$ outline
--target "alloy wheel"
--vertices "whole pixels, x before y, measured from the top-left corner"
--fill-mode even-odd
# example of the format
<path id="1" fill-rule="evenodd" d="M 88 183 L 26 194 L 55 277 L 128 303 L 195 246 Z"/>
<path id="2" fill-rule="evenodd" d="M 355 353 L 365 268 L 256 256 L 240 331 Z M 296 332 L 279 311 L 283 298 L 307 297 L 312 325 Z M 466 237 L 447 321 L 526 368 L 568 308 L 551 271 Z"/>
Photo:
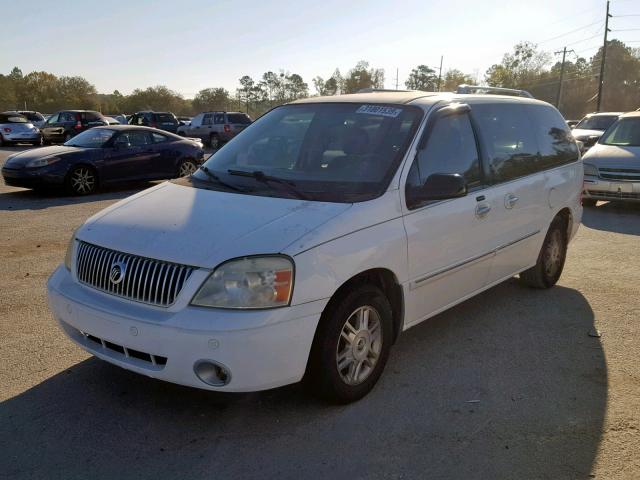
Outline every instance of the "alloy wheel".
<path id="1" fill-rule="evenodd" d="M 184 162 L 180 165 L 179 174 L 180 177 L 184 177 L 192 175 L 197 169 L 196 165 L 192 162 L 186 161 L 188 162 Z"/>
<path id="2" fill-rule="evenodd" d="M 348 385 L 358 385 L 364 382 L 372 373 L 379 359 L 383 343 L 380 315 L 372 306 L 361 306 L 349 316 L 343 326 L 337 347 L 336 356 L 337 369 L 342 380 Z"/>
<path id="3" fill-rule="evenodd" d="M 96 183 L 96 179 L 95 175 L 92 170 L 86 167 L 79 167 L 73 171 L 70 177 L 70 184 L 74 192 L 78 194 L 85 194 L 90 193 L 94 190 Z"/>
<path id="4" fill-rule="evenodd" d="M 545 272 L 549 277 L 553 277 L 561 267 L 562 261 L 562 233 L 557 229 L 552 231 L 546 248 L 544 254 L 544 268 Z"/>

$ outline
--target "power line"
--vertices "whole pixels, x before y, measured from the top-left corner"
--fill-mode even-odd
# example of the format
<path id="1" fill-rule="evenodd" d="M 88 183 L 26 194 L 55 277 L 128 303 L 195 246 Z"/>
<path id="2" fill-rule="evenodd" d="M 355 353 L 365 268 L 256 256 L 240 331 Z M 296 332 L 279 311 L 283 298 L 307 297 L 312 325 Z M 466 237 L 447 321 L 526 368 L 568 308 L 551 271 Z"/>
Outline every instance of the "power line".
<path id="1" fill-rule="evenodd" d="M 635 31 L 640 31 L 640 28 L 634 28 L 630 29 L 618 29 L 610 30 L 613 32 L 618 32 Z"/>
<path id="2" fill-rule="evenodd" d="M 566 36 L 584 29 L 602 22 L 599 20 L 586 25 L 562 34 L 560 35 L 555 36 L 542 41 L 536 42 L 539 44 L 547 43 L 548 42 Z"/>

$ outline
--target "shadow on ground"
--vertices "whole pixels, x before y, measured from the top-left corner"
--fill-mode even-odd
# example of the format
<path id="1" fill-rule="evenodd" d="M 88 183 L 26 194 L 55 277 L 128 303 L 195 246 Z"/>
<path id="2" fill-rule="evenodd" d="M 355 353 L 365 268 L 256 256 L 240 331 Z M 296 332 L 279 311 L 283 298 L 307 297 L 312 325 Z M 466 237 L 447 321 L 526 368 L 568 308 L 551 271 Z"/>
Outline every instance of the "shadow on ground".
<path id="1" fill-rule="evenodd" d="M 578 291 L 561 287 L 545 291 L 525 289 L 513 279 L 402 334 L 380 383 L 367 398 L 348 406 L 329 406 L 306 396 L 300 387 L 292 386 L 261 393 L 226 395 L 185 388 L 142 377 L 94 359 L 83 362 L 0 404 L 0 448 L 5 478 L 155 478 L 369 478 L 446 478 L 457 479 L 588 478 L 598 447 L 606 407 L 607 371 L 599 339 L 588 336 L 594 320 L 590 305 Z"/>
<path id="2" fill-rule="evenodd" d="M 593 207 L 585 208 L 583 212 L 582 223 L 586 226 L 593 229 L 633 235 L 640 235 L 640 203 L 622 202 L 599 202 L 597 207 Z"/>
<path id="3" fill-rule="evenodd" d="M 107 200 L 119 200 L 125 198 L 149 187 L 153 186 L 158 182 L 133 182 L 112 187 L 102 188 L 95 194 L 84 196 L 75 196 L 69 195 L 61 189 L 31 190 L 23 189 L 8 192 L 0 193 L 0 211 L 41 210 L 54 207 L 96 202 Z"/>

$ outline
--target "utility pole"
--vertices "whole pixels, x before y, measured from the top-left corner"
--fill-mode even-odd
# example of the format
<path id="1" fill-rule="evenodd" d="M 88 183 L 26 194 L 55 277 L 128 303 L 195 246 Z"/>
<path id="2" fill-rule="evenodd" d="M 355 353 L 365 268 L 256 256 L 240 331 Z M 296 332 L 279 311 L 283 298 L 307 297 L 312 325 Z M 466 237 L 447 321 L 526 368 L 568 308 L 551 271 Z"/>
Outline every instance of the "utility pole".
<path id="1" fill-rule="evenodd" d="M 609 0 L 608 0 L 606 7 L 605 27 L 604 34 L 604 39 L 602 55 L 601 61 L 599 81 L 598 88 L 597 105 L 596 112 L 601 110 L 602 97 L 604 81 L 605 65 L 607 46 L 607 40 L 609 29 L 608 27 L 610 15 L 609 10 L 610 4 Z"/>
<path id="2" fill-rule="evenodd" d="M 399 68 L 397 68 L 396 73 L 396 88 L 394 89 L 398 90 L 399 79 L 398 74 L 399 76 Z"/>
<path id="3" fill-rule="evenodd" d="M 441 60 L 439 69 L 439 73 L 437 85 L 437 91 L 439 92 L 440 90 L 442 74 L 443 56 L 441 56 Z"/>
<path id="4" fill-rule="evenodd" d="M 562 59 L 560 75 L 559 85 L 557 93 L 556 102 L 556 108 L 560 111 L 560 105 L 562 97 L 563 86 L 563 82 L 565 69 L 565 61 L 567 52 L 571 52 L 575 53 L 574 49 L 568 51 L 565 45 L 562 52 L 558 51 L 553 53 L 558 54 L 562 53 Z"/>

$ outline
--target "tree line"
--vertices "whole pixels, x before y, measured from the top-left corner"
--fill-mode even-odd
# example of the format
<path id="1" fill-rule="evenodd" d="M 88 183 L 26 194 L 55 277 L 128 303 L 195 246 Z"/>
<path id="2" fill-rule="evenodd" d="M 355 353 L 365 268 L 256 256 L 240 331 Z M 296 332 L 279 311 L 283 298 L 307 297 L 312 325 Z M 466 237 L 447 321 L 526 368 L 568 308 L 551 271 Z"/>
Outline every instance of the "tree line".
<path id="1" fill-rule="evenodd" d="M 327 78 L 316 76 L 309 85 L 299 74 L 285 71 L 269 71 L 255 79 L 247 75 L 241 77 L 234 93 L 220 87 L 205 88 L 189 99 L 163 85 L 134 90 L 131 94 L 125 95 L 116 90 L 111 94 L 98 93 L 94 85 L 79 76 L 57 76 L 47 72 L 31 72 L 25 75 L 17 66 L 8 74 L 0 74 L 0 110 L 19 109 L 35 110 L 48 113 L 67 108 L 92 109 L 101 111 L 106 114 L 127 113 L 144 110 L 171 111 L 179 115 L 189 115 L 208 110 L 240 110 L 256 117 L 275 106 L 312 95 L 335 95 L 353 93 L 365 88 L 384 88 L 385 74 L 384 69 L 373 67 L 366 61 L 361 61 L 343 74 L 338 68 Z M 539 49 L 534 43 L 522 42 L 504 55 L 501 62 L 490 67 L 480 83 L 491 86 L 524 89 L 530 91 L 535 97 L 555 104 L 558 97 L 561 62 L 552 62 L 552 54 Z M 640 106 L 640 49 L 634 49 L 617 40 L 608 42 L 602 110 L 617 111 L 634 110 Z M 595 109 L 602 52 L 602 47 L 590 58 L 578 57 L 565 61 L 563 88 L 560 109 L 566 118 L 578 118 Z M 430 91 L 453 91 L 459 84 L 476 84 L 476 78 L 457 69 L 450 69 L 442 75 L 426 65 L 419 65 L 409 73 L 404 85 L 408 89 Z"/>

